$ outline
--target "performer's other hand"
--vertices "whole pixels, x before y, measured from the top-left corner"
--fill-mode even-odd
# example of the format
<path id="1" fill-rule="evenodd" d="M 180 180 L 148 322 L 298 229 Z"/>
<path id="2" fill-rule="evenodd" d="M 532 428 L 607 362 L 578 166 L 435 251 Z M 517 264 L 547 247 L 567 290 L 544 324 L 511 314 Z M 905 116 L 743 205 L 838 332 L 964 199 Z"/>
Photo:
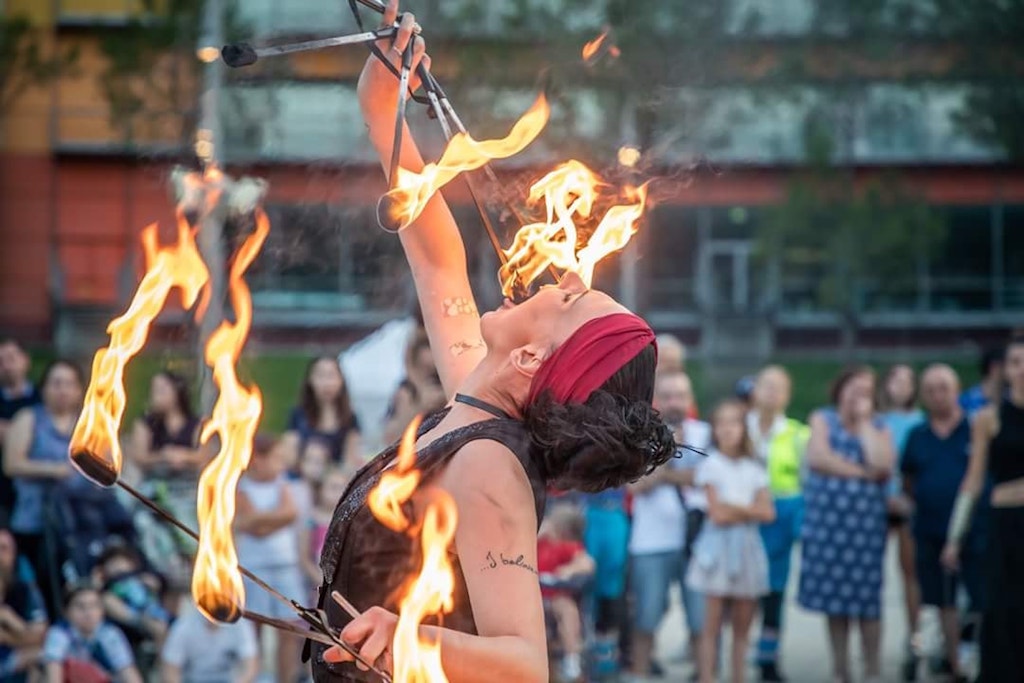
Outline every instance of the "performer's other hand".
<path id="1" fill-rule="evenodd" d="M 380 607 L 372 607 L 353 620 L 342 630 L 341 637 L 345 642 L 358 649 L 359 653 L 366 661 L 373 662 L 388 672 L 392 670 L 390 647 L 398 621 L 398 616 Z M 353 662 L 354 658 L 339 647 L 335 646 L 324 652 L 324 660 L 330 663 Z M 364 671 L 368 669 L 362 664 L 357 662 L 357 667 Z"/>
<path id="2" fill-rule="evenodd" d="M 357 90 L 361 106 L 368 125 L 372 125 L 377 117 L 391 118 L 390 125 L 394 125 L 393 116 L 397 100 L 398 78 L 380 62 L 375 55 L 371 54 L 366 63 L 360 76 Z M 409 84 L 410 89 L 414 90 L 419 87 L 420 81 L 416 73 L 417 66 L 422 62 L 430 69 L 430 57 L 425 54 L 425 44 L 422 37 L 413 33 L 418 27 L 413 14 L 408 12 L 403 14 L 399 30 L 393 40 L 379 40 L 377 46 L 396 69 L 401 69 L 402 55 L 410 40 L 414 40 L 414 52 Z M 390 26 L 398 19 L 399 0 L 389 0 L 384 15 L 382 26 Z"/>

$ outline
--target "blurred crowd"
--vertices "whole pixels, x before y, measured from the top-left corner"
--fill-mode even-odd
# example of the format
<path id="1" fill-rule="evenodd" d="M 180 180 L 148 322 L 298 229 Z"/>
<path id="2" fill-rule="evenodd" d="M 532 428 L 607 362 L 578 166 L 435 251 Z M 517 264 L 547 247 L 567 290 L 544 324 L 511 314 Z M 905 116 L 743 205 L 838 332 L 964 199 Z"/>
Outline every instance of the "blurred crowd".
<path id="1" fill-rule="evenodd" d="M 788 414 L 793 382 L 784 367 L 772 365 L 738 381 L 734 392 L 712 406 L 696 406 L 682 343 L 662 335 L 654 403 L 680 443 L 678 457 L 627 487 L 594 494 L 552 492 L 539 535 L 537 564 L 549 627 L 553 676 L 562 680 L 646 680 L 663 675 L 666 662 L 685 657 L 694 680 L 715 681 L 726 670 L 739 682 L 752 664 L 763 681 L 784 681 L 781 656 L 787 598 L 823 616 L 837 680 L 850 680 L 850 636 L 858 630 L 866 679 L 880 680 L 881 600 L 885 548 L 896 548 L 910 637 L 905 645 L 903 680 L 914 680 L 926 670 L 961 681 L 971 669 L 985 597 L 980 569 L 987 542 L 986 505 L 980 504 L 967 539 L 951 553 L 946 528 L 970 458 L 971 416 L 1006 392 L 1005 348 L 984 354 L 980 383 L 963 391 L 952 367 L 931 364 L 918 377 L 909 365 L 894 365 L 879 377 L 868 367 L 849 368 L 834 380 L 830 404 L 805 417 Z M 188 596 L 194 542 L 136 501 L 90 483 L 68 464 L 68 444 L 83 400 L 86 378 L 74 363 L 57 359 L 33 381 L 29 355 L 14 339 L 0 340 L 0 681 L 143 681 L 202 683 L 304 680 L 300 640 L 292 635 L 262 633 L 250 623 L 215 624 L 204 618 Z M 259 433 L 249 466 L 238 486 L 235 536 L 240 562 L 281 593 L 309 605 L 320 582 L 319 558 L 334 510 L 354 472 L 368 460 L 339 359 L 325 355 L 309 362 L 284 434 Z M 196 528 L 196 490 L 201 471 L 214 453 L 199 444 L 200 424 L 188 380 L 164 370 L 151 378 L 146 412 L 129 427 L 124 439 L 125 479 L 190 527 Z M 382 428 L 387 441 L 396 440 L 413 417 L 439 409 L 446 403 L 424 332 L 418 328 L 409 339 L 404 372 Z M 654 645 L 675 588 L 681 597 L 688 643 L 683 652 L 659 652 Z M 939 609 L 945 646 L 935 654 L 922 649 L 917 629 L 923 605 Z M 272 617 L 294 621 L 293 611 L 247 580 L 247 607 Z M 798 551 L 800 576 L 790 577 Z"/>

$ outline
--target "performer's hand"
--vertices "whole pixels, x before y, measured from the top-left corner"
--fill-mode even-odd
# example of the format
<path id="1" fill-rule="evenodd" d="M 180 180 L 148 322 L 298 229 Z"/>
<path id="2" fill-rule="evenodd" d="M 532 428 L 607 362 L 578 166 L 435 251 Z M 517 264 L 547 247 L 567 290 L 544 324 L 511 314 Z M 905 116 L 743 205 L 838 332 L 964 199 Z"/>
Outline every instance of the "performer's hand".
<path id="1" fill-rule="evenodd" d="M 357 90 L 361 106 L 368 125 L 372 125 L 378 117 L 391 118 L 396 107 L 398 80 L 372 53 L 366 63 L 360 76 Z M 378 41 L 377 46 L 396 69 L 401 69 L 402 55 L 411 40 L 414 40 L 414 53 L 409 83 L 410 89 L 414 90 L 419 87 L 420 81 L 416 73 L 417 66 L 422 62 L 430 69 L 430 58 L 425 53 L 425 44 L 422 37 L 413 33 L 418 27 L 413 14 L 406 12 L 402 17 L 400 28 L 393 41 L 385 40 Z M 398 19 L 399 0 L 389 0 L 384 15 L 382 26 L 390 26 Z M 395 124 L 392 118 L 390 125 Z"/>
<path id="2" fill-rule="evenodd" d="M 366 661 L 373 662 L 390 673 L 392 667 L 390 648 L 398 622 L 398 616 L 380 607 L 372 607 L 353 620 L 342 630 L 341 637 L 345 642 L 358 649 L 359 653 Z M 330 663 L 353 662 L 354 658 L 339 647 L 335 646 L 324 652 L 324 660 Z M 365 671 L 366 667 L 357 661 L 357 667 Z"/>

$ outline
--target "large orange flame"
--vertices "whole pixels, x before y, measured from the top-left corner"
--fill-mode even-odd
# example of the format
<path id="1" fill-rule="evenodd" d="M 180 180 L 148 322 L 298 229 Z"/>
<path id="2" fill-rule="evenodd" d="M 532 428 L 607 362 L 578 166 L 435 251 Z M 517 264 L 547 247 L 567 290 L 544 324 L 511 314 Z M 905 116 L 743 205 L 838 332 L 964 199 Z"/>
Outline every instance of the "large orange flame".
<path id="1" fill-rule="evenodd" d="M 504 139 L 477 141 L 467 134 L 459 133 L 452 137 L 438 162 L 428 164 L 418 173 L 401 168 L 397 169 L 393 188 L 384 196 L 382 203 L 386 218 L 394 229 L 400 229 L 409 225 L 420 215 L 430 198 L 441 188 L 461 173 L 477 169 L 492 160 L 510 157 L 520 152 L 538 136 L 545 126 L 550 116 L 550 108 L 545 96 L 541 93 L 525 114 L 519 119 Z"/>
<path id="2" fill-rule="evenodd" d="M 443 671 L 440 641 L 421 635 L 419 627 L 426 618 L 447 613 L 453 609 L 454 572 L 447 552 L 457 528 L 457 508 L 451 497 L 441 489 L 431 489 L 421 525 L 414 525 L 403 510 L 403 505 L 410 500 L 420 481 L 420 472 L 415 469 L 415 444 L 419 421 L 418 417 L 408 427 L 403 437 L 394 467 L 383 474 L 379 483 L 369 495 L 367 502 L 375 517 L 394 531 L 421 531 L 422 567 L 400 603 L 399 618 L 392 644 L 394 683 L 446 683 L 448 679 Z"/>
<path id="3" fill-rule="evenodd" d="M 141 238 L 145 256 L 146 271 L 127 310 L 109 323 L 110 344 L 96 352 L 93 360 L 91 377 L 81 415 L 71 438 L 70 451 L 73 463 L 85 474 L 102 485 L 113 485 L 121 473 L 122 455 L 118 435 L 125 407 L 124 369 L 127 364 L 144 346 L 152 324 L 163 308 L 173 288 L 179 289 L 184 307 L 190 308 L 207 282 L 209 274 L 200 256 L 192 231 L 179 213 L 176 245 L 163 247 L 158 244 L 156 223 L 143 229 Z"/>
<path id="4" fill-rule="evenodd" d="M 207 617 L 219 621 L 234 621 L 240 617 L 245 603 L 244 589 L 232 536 L 232 524 L 235 512 L 235 493 L 238 480 L 249 462 L 262 408 L 261 395 L 257 387 L 247 388 L 240 383 L 235 368 L 251 328 L 252 304 L 250 292 L 243 276 L 257 255 L 269 231 L 269 222 L 263 210 L 257 210 L 255 230 L 238 250 L 229 272 L 229 292 L 235 316 L 235 323 L 224 322 L 211 336 L 205 350 L 206 363 L 213 368 L 213 379 L 220 392 L 211 417 L 202 430 L 200 441 L 206 445 L 215 434 L 219 437 L 220 445 L 218 454 L 205 469 L 199 481 L 197 509 L 200 528 L 200 539 L 192 581 L 192 598 Z"/>
<path id="5" fill-rule="evenodd" d="M 587 286 L 591 286 L 597 263 L 610 254 L 623 248 L 635 233 L 646 206 L 647 184 L 637 188 L 625 188 L 624 193 L 629 204 L 611 206 L 581 248 L 577 222 L 587 222 L 606 184 L 580 161 L 571 160 L 561 165 L 531 186 L 528 202 L 534 204 L 545 201 L 546 220 L 522 226 L 517 233 L 510 248 L 504 252 L 508 258 L 498 273 L 504 295 L 512 298 L 516 286 L 527 286 L 550 266 L 577 273 Z"/>

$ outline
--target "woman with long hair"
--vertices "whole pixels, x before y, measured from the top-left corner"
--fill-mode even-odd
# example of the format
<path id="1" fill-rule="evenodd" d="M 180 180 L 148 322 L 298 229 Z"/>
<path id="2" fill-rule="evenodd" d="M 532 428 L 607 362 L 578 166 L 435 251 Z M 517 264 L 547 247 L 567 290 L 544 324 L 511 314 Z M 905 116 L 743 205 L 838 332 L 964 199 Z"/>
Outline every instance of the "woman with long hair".
<path id="1" fill-rule="evenodd" d="M 317 440 L 328 445 L 331 463 L 356 469 L 364 464 L 358 420 L 353 412 L 345 378 L 337 357 L 321 356 L 312 360 L 307 367 L 300 394 L 300 404 L 293 409 L 284 438 L 284 447 L 289 459 L 289 469 L 296 469 L 310 440 Z"/>
<path id="2" fill-rule="evenodd" d="M 917 384 L 915 370 L 908 364 L 894 364 L 885 371 L 879 390 L 878 403 L 880 416 L 892 435 L 896 461 L 888 486 L 887 513 L 890 532 L 896 537 L 900 572 L 903 587 L 908 629 L 908 638 L 905 648 L 903 667 L 903 680 L 915 680 L 918 663 L 918 651 L 917 636 L 921 597 L 915 570 L 915 554 L 910 522 L 912 514 L 912 507 L 908 497 L 904 494 L 900 467 L 905 445 L 912 429 L 923 421 L 924 415 L 917 405 Z"/>
<path id="3" fill-rule="evenodd" d="M 141 473 L 143 490 L 149 495 L 158 497 L 175 515 L 193 528 L 197 528 L 196 500 L 199 477 L 210 456 L 209 450 L 201 447 L 198 442 L 201 422 L 193 409 L 189 386 L 184 377 L 168 370 L 162 370 L 151 378 L 147 410 L 133 425 L 127 452 L 129 460 Z"/>
<path id="4" fill-rule="evenodd" d="M 597 491 L 636 479 L 669 459 L 676 450 L 671 434 L 651 406 L 656 358 L 654 335 L 647 324 L 603 293 L 589 289 L 572 273 L 517 306 L 509 302 L 481 317 L 476 311 L 459 230 L 440 193 L 433 197 L 418 220 L 399 234 L 410 264 L 448 405 L 422 422 L 416 441 L 416 466 L 422 473 L 421 485 L 407 508 L 418 518 L 431 496 L 444 490 L 458 507 L 458 525 L 450 552 L 455 574 L 454 605 L 442 624 L 423 626 L 424 636 L 440 641 L 442 666 L 449 681 L 548 681 L 544 614 L 537 572 L 537 534 L 547 487 Z M 391 446 L 358 473 L 340 501 L 326 539 L 321 565 L 324 575 L 319 601 L 329 620 L 366 659 L 390 668 L 389 651 L 397 622 L 397 596 L 419 564 L 418 542 L 377 522 L 364 501 L 383 473 L 394 461 L 396 448 Z M 371 56 L 360 79 L 359 97 L 372 141 L 382 160 L 391 157 L 398 83 L 384 65 Z M 339 649 L 312 644 L 316 682 L 364 680 L 365 674 Z M 395 64 L 413 36 L 414 16 L 405 13 L 393 44 L 382 49 Z M 407 130 L 399 158 L 402 168 L 419 170 L 424 164 Z M 353 620 L 330 597 L 335 590 L 348 597 L 362 614 Z M 384 19 L 385 26 L 398 19 L 398 1 L 390 0 Z M 416 37 L 416 63 L 426 60 L 421 39 Z M 457 299 L 466 305 L 445 305 Z"/>
<path id="5" fill-rule="evenodd" d="M 875 374 L 867 367 L 853 367 L 842 372 L 832 388 L 832 406 L 815 412 L 811 417 L 807 459 L 810 470 L 804 488 L 805 507 L 799 601 L 803 608 L 826 615 L 835 681 L 846 683 L 850 680 L 848 649 L 851 624 L 859 623 L 867 681 L 880 681 L 881 599 L 886 531 L 886 484 L 895 462 L 891 434 L 877 415 L 875 399 Z"/>
<path id="6" fill-rule="evenodd" d="M 61 583 L 57 566 L 62 549 L 53 547 L 47 540 L 46 530 L 54 521 L 52 504 L 62 483 L 75 475 L 69 460 L 70 439 L 81 410 L 85 389 L 84 375 L 78 366 L 68 360 L 56 360 L 45 369 L 39 383 L 42 403 L 21 410 L 14 418 L 5 436 L 3 469 L 13 481 L 17 495 L 10 525 L 20 550 L 34 567 L 50 616 L 58 616 L 60 601 L 57 596 Z"/>
<path id="7" fill-rule="evenodd" d="M 959 571 L 960 549 L 969 528 L 971 513 L 989 478 L 992 485 L 988 543 L 987 574 L 981 634 L 981 670 L 978 680 L 986 683 L 1024 680 L 1024 656 L 1020 645 L 1024 640 L 1024 551 L 1021 541 L 1024 536 L 1024 336 L 1015 336 L 1006 349 L 1004 369 L 1009 389 L 1007 397 L 980 410 L 974 418 L 968 471 L 960 489 L 950 522 L 943 562 L 952 573 Z"/>

